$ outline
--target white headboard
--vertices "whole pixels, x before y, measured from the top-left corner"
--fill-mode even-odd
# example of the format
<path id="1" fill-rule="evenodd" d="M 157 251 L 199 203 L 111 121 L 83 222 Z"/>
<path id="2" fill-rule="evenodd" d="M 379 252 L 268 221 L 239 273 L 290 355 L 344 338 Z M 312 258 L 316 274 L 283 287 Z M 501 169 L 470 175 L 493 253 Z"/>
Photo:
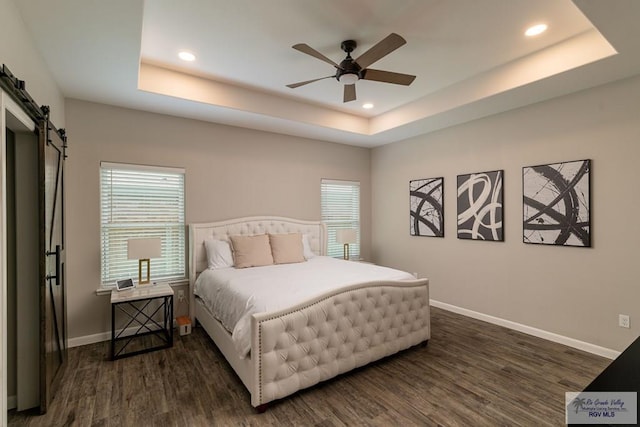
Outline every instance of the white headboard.
<path id="1" fill-rule="evenodd" d="M 199 273 L 207 269 L 207 260 L 204 242 L 207 239 L 229 240 L 229 236 L 236 235 L 253 235 L 269 233 L 274 234 L 299 232 L 308 235 L 310 246 L 313 252 L 319 255 L 326 255 L 327 243 L 326 227 L 322 222 L 301 220 L 282 217 L 261 216 L 239 218 L 216 222 L 206 223 L 195 223 L 189 225 L 189 278 L 191 299 L 190 304 L 191 317 L 193 318 L 193 286 Z"/>

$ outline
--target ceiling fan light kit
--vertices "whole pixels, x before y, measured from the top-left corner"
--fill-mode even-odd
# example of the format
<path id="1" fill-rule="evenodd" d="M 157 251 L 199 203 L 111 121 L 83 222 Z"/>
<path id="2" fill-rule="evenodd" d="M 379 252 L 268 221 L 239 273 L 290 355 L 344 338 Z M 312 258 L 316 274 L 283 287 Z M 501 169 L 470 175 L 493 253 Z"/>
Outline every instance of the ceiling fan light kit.
<path id="1" fill-rule="evenodd" d="M 355 84 L 359 79 L 359 75 L 350 73 L 346 73 L 344 74 L 343 74 L 338 78 L 339 82 L 345 85 Z"/>
<path id="2" fill-rule="evenodd" d="M 335 75 L 328 76 L 291 84 L 286 86 L 292 89 L 321 80 L 333 77 L 344 85 L 343 102 L 349 102 L 356 99 L 355 83 L 360 80 L 367 80 L 409 86 L 416 76 L 388 71 L 369 69 L 367 67 L 405 44 L 406 40 L 397 34 L 392 33 L 354 60 L 351 56 L 351 52 L 358 46 L 354 40 L 346 40 L 341 43 L 341 49 L 347 53 L 347 57 L 338 64 L 306 44 L 296 44 L 292 48 L 321 60 L 335 67 L 336 71 Z"/>

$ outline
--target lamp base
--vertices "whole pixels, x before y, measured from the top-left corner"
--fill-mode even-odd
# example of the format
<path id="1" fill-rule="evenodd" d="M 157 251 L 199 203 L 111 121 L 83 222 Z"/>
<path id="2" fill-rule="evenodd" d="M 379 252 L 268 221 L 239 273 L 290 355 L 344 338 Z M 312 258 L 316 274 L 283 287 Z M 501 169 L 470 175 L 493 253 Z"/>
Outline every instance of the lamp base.
<path id="1" fill-rule="evenodd" d="M 350 244 L 346 243 L 344 245 L 344 256 L 343 254 L 344 260 L 349 260 L 350 255 L 349 250 L 349 245 Z"/>
<path id="2" fill-rule="evenodd" d="M 138 283 L 139 285 L 146 284 L 150 283 L 150 259 L 139 259 L 139 278 Z M 143 279 L 142 272 L 143 270 L 143 263 L 146 263 L 146 277 L 144 281 Z"/>

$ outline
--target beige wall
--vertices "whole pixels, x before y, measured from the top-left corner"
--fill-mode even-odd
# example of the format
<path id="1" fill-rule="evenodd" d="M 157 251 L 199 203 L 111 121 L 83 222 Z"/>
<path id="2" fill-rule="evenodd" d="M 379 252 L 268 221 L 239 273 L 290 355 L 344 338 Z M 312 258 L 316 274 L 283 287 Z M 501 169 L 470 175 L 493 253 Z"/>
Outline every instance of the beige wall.
<path id="1" fill-rule="evenodd" d="M 377 262 L 415 272 L 430 279 L 432 299 L 620 351 L 640 334 L 640 265 L 637 246 L 640 224 L 636 217 L 640 209 L 640 195 L 637 184 L 640 180 L 640 76 L 393 144 L 373 149 L 372 156 L 373 257 Z M 585 159 L 592 159 L 592 249 L 522 244 L 522 166 Z M 505 243 L 458 240 L 456 236 L 456 176 L 460 174 L 504 169 Z M 439 176 L 445 177 L 445 238 L 409 237 L 409 180 Z M 631 330 L 618 327 L 618 313 L 631 315 Z"/>
<path id="2" fill-rule="evenodd" d="M 366 149 L 202 122 L 67 99 L 66 109 L 69 141 L 69 158 L 67 162 L 67 218 L 68 318 L 70 339 L 108 331 L 110 327 L 109 297 L 94 295 L 100 283 L 99 215 L 99 161 L 121 162 L 180 167 L 186 168 L 186 222 L 214 221 L 240 216 L 275 215 L 314 220 L 320 219 L 320 178 L 356 180 L 361 182 L 362 241 L 363 257 L 368 258 L 370 243 L 370 150 Z"/>
<path id="3" fill-rule="evenodd" d="M 0 64 L 5 64 L 16 77 L 26 82 L 26 88 L 34 100 L 40 105 L 49 105 L 51 109 L 51 119 L 55 126 L 59 128 L 65 127 L 64 98 L 43 59 L 34 44 L 31 36 L 13 0 L 0 0 Z"/>

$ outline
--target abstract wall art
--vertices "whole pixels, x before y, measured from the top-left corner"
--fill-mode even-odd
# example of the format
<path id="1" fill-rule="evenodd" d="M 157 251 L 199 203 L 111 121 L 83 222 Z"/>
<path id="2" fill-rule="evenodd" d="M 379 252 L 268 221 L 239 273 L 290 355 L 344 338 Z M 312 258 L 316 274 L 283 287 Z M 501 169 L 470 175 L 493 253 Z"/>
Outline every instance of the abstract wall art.
<path id="1" fill-rule="evenodd" d="M 415 236 L 421 236 L 444 237 L 444 210 L 443 177 L 438 178 L 420 179 L 410 181 L 410 235 Z"/>
<path id="2" fill-rule="evenodd" d="M 489 172 L 475 173 L 457 176 L 457 231 L 459 239 L 483 240 L 488 241 L 504 241 L 503 224 L 503 170 Z"/>
<path id="3" fill-rule="evenodd" d="M 523 239 L 524 243 L 585 247 L 591 247 L 590 208 L 590 182 L 591 160 L 580 160 L 552 164 L 523 167 Z"/>

